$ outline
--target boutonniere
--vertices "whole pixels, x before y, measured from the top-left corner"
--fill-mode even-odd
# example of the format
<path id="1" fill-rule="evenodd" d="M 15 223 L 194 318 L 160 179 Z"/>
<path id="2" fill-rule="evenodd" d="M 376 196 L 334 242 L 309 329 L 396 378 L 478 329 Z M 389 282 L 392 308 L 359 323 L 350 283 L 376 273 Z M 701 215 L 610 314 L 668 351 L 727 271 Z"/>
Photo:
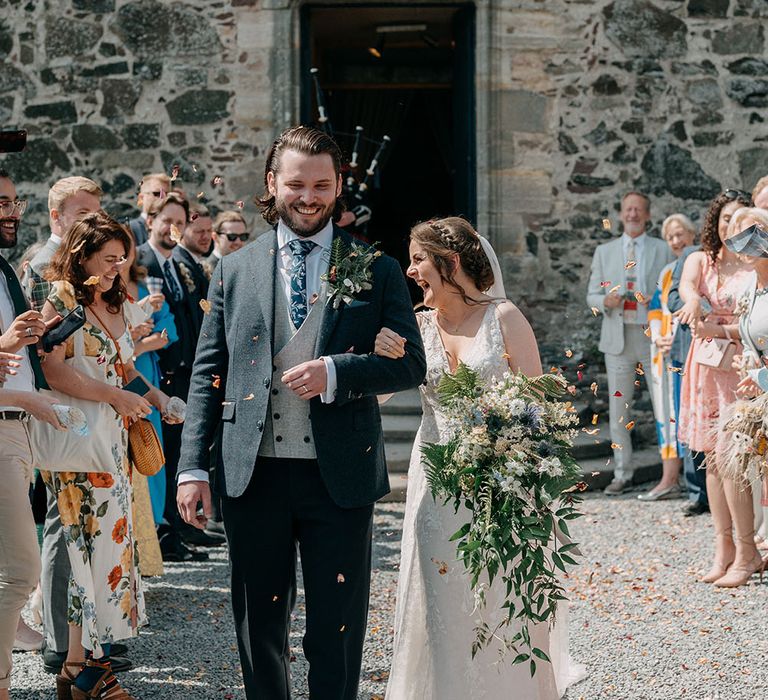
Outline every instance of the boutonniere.
<path id="1" fill-rule="evenodd" d="M 739 316 L 744 315 L 747 311 L 749 307 L 749 295 L 743 295 L 738 301 L 734 309 L 734 315 Z"/>
<path id="2" fill-rule="evenodd" d="M 195 284 L 190 270 L 185 263 L 178 261 L 178 263 L 182 278 L 189 293 L 195 292 Z"/>
<path id="3" fill-rule="evenodd" d="M 332 242 L 329 272 L 321 277 L 327 284 L 328 294 L 327 303 L 332 303 L 334 309 L 338 309 L 342 301 L 347 304 L 353 301 L 360 292 L 371 289 L 373 276 L 371 268 L 372 264 L 382 253 L 373 247 L 355 242 L 348 244 L 338 237 Z"/>

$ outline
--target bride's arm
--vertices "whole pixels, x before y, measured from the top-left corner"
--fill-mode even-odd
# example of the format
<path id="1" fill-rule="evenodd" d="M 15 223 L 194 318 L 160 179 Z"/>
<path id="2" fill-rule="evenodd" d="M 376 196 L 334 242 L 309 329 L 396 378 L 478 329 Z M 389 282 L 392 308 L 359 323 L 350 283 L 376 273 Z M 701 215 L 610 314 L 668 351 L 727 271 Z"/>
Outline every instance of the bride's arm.
<path id="1" fill-rule="evenodd" d="M 542 375 L 542 368 L 537 343 L 531 326 L 520 310 L 511 302 L 507 301 L 498 305 L 496 311 L 502 333 L 506 351 L 507 359 L 510 369 L 515 372 L 520 371 L 528 377 Z"/>

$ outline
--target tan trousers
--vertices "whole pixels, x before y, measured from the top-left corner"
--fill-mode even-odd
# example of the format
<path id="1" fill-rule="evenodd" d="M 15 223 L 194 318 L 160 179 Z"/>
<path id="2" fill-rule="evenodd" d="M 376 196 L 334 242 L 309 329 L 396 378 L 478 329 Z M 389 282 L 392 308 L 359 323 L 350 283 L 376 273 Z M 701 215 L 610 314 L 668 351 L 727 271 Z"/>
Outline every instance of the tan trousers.
<path id="1" fill-rule="evenodd" d="M 18 420 L 0 420 L 0 688 L 9 688 L 12 662 L 12 649 L 20 613 L 40 576 L 40 556 L 29 498 L 29 475 L 31 471 L 31 455 L 26 425 Z"/>

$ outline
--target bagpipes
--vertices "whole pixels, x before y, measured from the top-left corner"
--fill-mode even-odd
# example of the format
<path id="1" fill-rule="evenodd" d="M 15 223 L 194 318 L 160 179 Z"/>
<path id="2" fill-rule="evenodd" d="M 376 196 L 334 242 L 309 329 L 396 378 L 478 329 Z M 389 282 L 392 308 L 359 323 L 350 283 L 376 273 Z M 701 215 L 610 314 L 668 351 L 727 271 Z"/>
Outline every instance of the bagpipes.
<path id="1" fill-rule="evenodd" d="M 343 166 L 343 185 L 342 194 L 348 206 L 348 210 L 354 215 L 355 219 L 351 225 L 356 228 L 361 235 L 365 235 L 365 227 L 372 217 L 372 212 L 369 202 L 369 192 L 371 181 L 375 174 L 385 150 L 391 140 L 388 135 L 384 135 L 380 141 L 369 138 L 363 134 L 364 130 L 362 126 L 356 125 L 354 134 L 346 132 L 334 131 L 326 107 L 325 95 L 319 81 L 317 68 L 311 68 L 310 72 L 313 79 L 318 112 L 318 127 L 335 139 L 339 136 L 350 138 L 354 138 L 350 161 Z M 372 144 L 377 148 L 369 165 L 365 170 L 363 179 L 359 179 L 359 165 L 358 161 L 363 143 Z"/>

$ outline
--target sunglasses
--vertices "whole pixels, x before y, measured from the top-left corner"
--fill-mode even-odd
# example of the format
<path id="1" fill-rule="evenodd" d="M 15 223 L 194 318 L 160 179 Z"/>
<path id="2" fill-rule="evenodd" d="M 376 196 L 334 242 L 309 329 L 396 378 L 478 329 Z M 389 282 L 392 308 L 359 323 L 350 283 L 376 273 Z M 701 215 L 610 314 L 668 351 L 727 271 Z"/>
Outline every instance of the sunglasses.
<path id="1" fill-rule="evenodd" d="M 28 204 L 27 200 L 5 200 L 0 202 L 0 215 L 3 217 L 11 217 L 16 213 L 20 216 L 24 214 Z"/>
<path id="2" fill-rule="evenodd" d="M 250 233 L 244 233 L 240 234 L 232 233 L 222 234 L 225 235 L 229 242 L 234 242 L 239 239 L 242 242 L 248 242 L 250 235 Z"/>
<path id="3" fill-rule="evenodd" d="M 724 191 L 724 196 L 731 200 L 737 200 L 735 199 L 745 200 L 752 204 L 752 198 L 751 193 L 747 192 L 743 190 L 729 188 Z"/>

